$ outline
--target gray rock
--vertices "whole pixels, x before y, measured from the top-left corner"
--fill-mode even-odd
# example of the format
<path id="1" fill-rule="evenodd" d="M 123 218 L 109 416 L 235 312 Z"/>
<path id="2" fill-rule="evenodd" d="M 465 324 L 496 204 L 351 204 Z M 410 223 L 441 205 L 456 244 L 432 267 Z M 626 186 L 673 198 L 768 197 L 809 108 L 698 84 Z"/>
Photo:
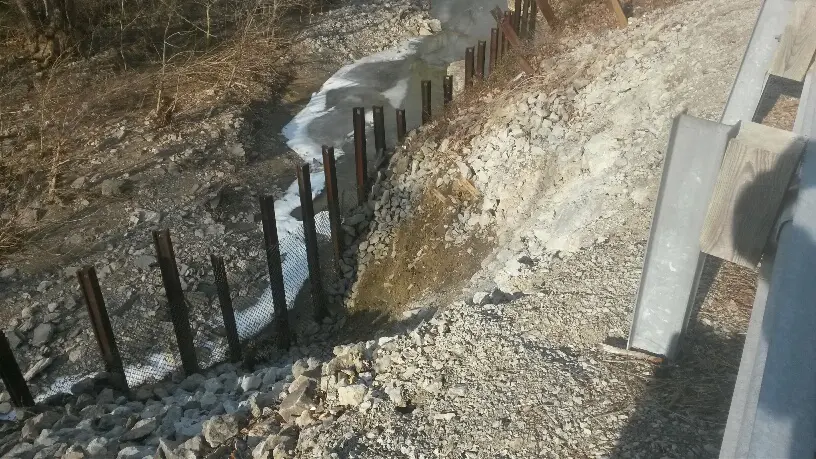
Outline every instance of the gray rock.
<path id="1" fill-rule="evenodd" d="M 109 440 L 104 437 L 96 437 L 91 440 L 87 445 L 85 449 L 89 455 L 94 456 L 107 456 L 108 452 L 108 446 Z"/>
<path id="2" fill-rule="evenodd" d="M 294 381 L 290 387 L 290 392 L 281 403 L 278 411 L 282 418 L 288 423 L 301 415 L 303 411 L 316 407 L 313 397 L 314 392 L 319 383 L 314 379 L 301 375 L 298 379 Z"/>
<path id="3" fill-rule="evenodd" d="M 83 187 L 87 179 L 86 176 L 81 176 L 74 179 L 70 185 L 71 189 L 79 189 Z"/>
<path id="4" fill-rule="evenodd" d="M 153 459 L 155 450 L 155 447 L 145 446 L 129 446 L 120 450 L 116 458 L 119 459 Z"/>
<path id="5" fill-rule="evenodd" d="M 100 193 L 104 196 L 113 196 L 121 194 L 122 190 L 124 186 L 124 181 L 116 179 L 105 179 L 99 186 Z"/>
<path id="6" fill-rule="evenodd" d="M 12 330 L 8 330 L 7 332 L 6 330 L 6 336 L 9 342 L 9 344 L 12 349 L 16 349 L 18 347 L 22 344 L 22 340 L 19 336 L 16 331 Z"/>
<path id="7" fill-rule="evenodd" d="M 224 386 L 222 382 L 217 378 L 210 378 L 204 382 L 204 387 L 205 391 L 213 393 L 217 393 L 222 390 L 223 390 Z"/>
<path id="8" fill-rule="evenodd" d="M 84 459 L 87 457 L 82 447 L 78 445 L 74 445 L 67 448 L 66 452 L 63 454 L 62 459 Z"/>
<path id="9" fill-rule="evenodd" d="M 101 405 L 110 404 L 114 404 L 114 394 L 112 388 L 105 388 L 98 395 L 96 403 Z"/>
<path id="10" fill-rule="evenodd" d="M 149 255 L 139 255 L 132 263 L 137 267 L 142 270 L 146 270 L 150 269 L 153 265 L 157 263 L 156 257 Z"/>
<path id="11" fill-rule="evenodd" d="M 204 422 L 202 431 L 204 438 L 211 447 L 215 447 L 222 444 L 229 439 L 235 437 L 239 432 L 242 426 L 245 421 L 244 417 L 238 414 L 228 414 L 215 417 Z"/>
<path id="12" fill-rule="evenodd" d="M 51 411 L 46 411 L 35 416 L 26 421 L 21 432 L 21 438 L 24 440 L 34 440 L 39 436 L 43 429 L 51 429 L 56 422 L 60 420 L 60 416 L 58 413 Z"/>
<path id="13" fill-rule="evenodd" d="M 34 346 L 39 347 L 47 343 L 50 339 L 54 328 L 52 324 L 46 323 L 42 323 L 35 328 L 32 333 L 31 344 Z"/>
<path id="14" fill-rule="evenodd" d="M 262 382 L 262 378 L 254 374 L 249 374 L 241 377 L 240 381 L 240 385 L 243 391 L 246 392 L 258 389 Z"/>
<path id="15" fill-rule="evenodd" d="M 148 419 L 143 419 L 137 422 L 131 429 L 121 436 L 121 440 L 125 442 L 133 441 L 142 439 L 154 432 L 159 424 L 155 417 Z"/>
<path id="16" fill-rule="evenodd" d="M 180 384 L 180 388 L 188 392 L 196 392 L 207 380 L 205 376 L 198 373 L 194 373 L 189 376 L 183 380 Z"/>
<path id="17" fill-rule="evenodd" d="M 0 415 L 5 415 L 11 412 L 12 408 L 12 405 L 8 402 L 0 402 Z"/>
<path id="18" fill-rule="evenodd" d="M 17 271 L 17 269 L 12 267 L 6 267 L 2 269 L 0 269 L 0 279 L 7 279 L 11 278 L 16 275 Z"/>
<path id="19" fill-rule="evenodd" d="M 490 293 L 482 291 L 477 291 L 479 292 L 474 293 L 472 300 L 473 304 L 479 306 L 486 304 L 490 302 Z"/>
<path id="20" fill-rule="evenodd" d="M 362 384 L 354 384 L 350 385 L 337 387 L 338 403 L 342 405 L 355 407 L 360 405 L 363 401 L 367 392 L 367 387 Z"/>

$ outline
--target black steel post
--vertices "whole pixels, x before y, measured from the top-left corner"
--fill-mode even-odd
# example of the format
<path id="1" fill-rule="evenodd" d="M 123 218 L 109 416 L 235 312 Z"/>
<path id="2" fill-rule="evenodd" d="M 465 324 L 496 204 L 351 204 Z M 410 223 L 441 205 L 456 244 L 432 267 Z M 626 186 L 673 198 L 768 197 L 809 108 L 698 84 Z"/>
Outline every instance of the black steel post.
<path id="1" fill-rule="evenodd" d="M 474 47 L 467 47 L 465 53 L 465 87 L 469 87 L 473 85 L 474 67 Z"/>
<path id="2" fill-rule="evenodd" d="M 518 33 L 520 38 L 524 39 L 528 37 L 528 24 L 529 18 L 530 0 L 522 0 L 522 9 L 520 13 L 519 26 L 519 31 Z"/>
<path id="3" fill-rule="evenodd" d="M 261 196 L 260 201 L 261 214 L 264 237 L 264 243 L 270 280 L 270 287 L 272 295 L 278 348 L 288 349 L 292 343 L 291 334 L 282 268 L 282 262 L 276 224 L 274 205 L 274 198 L 270 196 Z"/>
<path id="4" fill-rule="evenodd" d="M 303 224 L 304 238 L 312 297 L 314 309 L 314 318 L 319 321 L 328 315 L 325 293 L 324 295 L 318 251 L 318 244 L 310 180 L 310 169 L 308 164 L 302 164 L 297 170 Z"/>
<path id="5" fill-rule="evenodd" d="M 475 66 L 475 76 L 481 80 L 484 80 L 485 74 L 485 63 L 486 41 L 478 41 L 477 48 Z"/>
<path id="6" fill-rule="evenodd" d="M 211 254 L 210 258 L 214 273 L 214 278 L 224 325 L 229 352 L 229 360 L 232 362 L 240 362 L 242 358 L 242 354 L 239 335 L 235 318 L 235 316 L 223 257 L 218 256 Z"/>
<path id="7" fill-rule="evenodd" d="M 375 145 L 375 150 L 378 158 L 382 156 L 386 148 L 385 137 L 385 133 L 384 114 L 382 106 L 372 106 L 373 116 Z"/>
<path id="8" fill-rule="evenodd" d="M 355 153 L 358 205 L 364 204 L 367 198 L 368 177 L 366 149 L 365 116 L 365 112 L 363 107 L 355 107 L 353 110 L 353 125 Z"/>
<path id="9" fill-rule="evenodd" d="M 116 342 L 115 337 L 95 270 L 92 266 L 86 266 L 76 272 L 81 290 L 85 299 L 90 320 L 104 363 L 106 371 L 112 376 L 112 380 L 117 387 L 125 392 L 129 390 L 124 371 L 124 366 Z"/>
<path id="10" fill-rule="evenodd" d="M 336 169 L 336 160 L 333 147 L 322 145 L 322 151 L 325 180 L 325 186 L 330 223 L 331 235 L 336 271 L 341 275 L 340 262 L 342 259 L 344 233 L 341 228 L 341 219 Z"/>
<path id="11" fill-rule="evenodd" d="M 407 127 L 406 123 L 405 114 L 405 109 L 396 109 L 396 120 L 397 138 L 398 142 L 402 143 L 406 136 Z"/>
<path id="12" fill-rule="evenodd" d="M 183 368 L 185 373 L 189 375 L 199 371 L 187 306 L 180 280 L 176 261 L 169 230 L 165 229 L 153 232 L 154 243 L 161 272 L 163 283 L 168 301 L 169 311 L 176 336 Z"/>
<path id="13" fill-rule="evenodd" d="M 432 114 L 431 107 L 431 80 L 422 80 L 421 85 L 421 89 L 422 123 L 423 125 L 430 122 Z"/>
<path id="14" fill-rule="evenodd" d="M 0 377 L 11 398 L 11 402 L 17 407 L 28 407 L 34 405 L 34 401 L 27 384 L 17 362 L 5 333 L 0 330 Z"/>
<path id="15" fill-rule="evenodd" d="M 452 101 L 453 97 L 453 75 L 446 75 L 443 80 L 443 102 L 445 106 L 449 105 Z"/>

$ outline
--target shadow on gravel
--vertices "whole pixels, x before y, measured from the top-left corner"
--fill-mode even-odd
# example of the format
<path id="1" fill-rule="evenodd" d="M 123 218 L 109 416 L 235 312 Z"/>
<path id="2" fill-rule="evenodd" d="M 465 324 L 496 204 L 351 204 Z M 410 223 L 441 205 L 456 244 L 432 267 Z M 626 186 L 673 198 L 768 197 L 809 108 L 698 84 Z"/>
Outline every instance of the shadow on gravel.
<path id="1" fill-rule="evenodd" d="M 682 339 L 681 355 L 675 362 L 653 368 L 653 374 L 644 379 L 644 390 L 611 458 L 714 457 L 719 456 L 745 340 L 745 332 L 756 292 L 756 269 L 749 269 L 708 256 L 686 334 Z M 731 240 L 736 253 L 750 260 L 758 253 L 768 254 L 774 251 L 779 229 L 767 227 L 775 222 L 782 207 L 770 200 L 786 192 L 789 202 L 803 185 L 791 186 L 789 176 L 777 170 L 758 171 L 746 163 L 740 166 L 752 174 L 750 182 L 742 184 L 734 204 Z M 769 344 L 765 375 L 780 375 L 762 382 L 767 406 L 760 406 L 759 410 L 779 421 L 780 429 L 791 436 L 790 449 L 802 448 L 813 437 L 806 422 L 792 418 L 792 413 L 778 413 L 780 407 L 806 403 L 808 379 L 802 371 L 801 378 L 790 373 L 769 371 L 770 365 L 782 366 L 792 357 L 784 354 L 794 347 L 785 348 L 784 339 Z M 811 317 L 784 315 L 783 306 L 792 311 L 802 298 L 811 298 L 814 287 L 795 284 L 795 275 L 773 276 L 776 283 L 770 289 L 792 292 L 784 297 L 777 295 L 777 302 L 785 301 L 790 304 L 768 304 L 764 314 L 762 334 L 767 337 L 774 329 L 796 334 Z M 816 270 L 816 262 L 812 256 L 815 251 L 809 232 L 793 223 L 783 223 L 789 241 L 796 247 L 794 255 L 789 249 L 787 265 L 794 270 L 807 272 Z M 779 393 L 790 387 L 801 388 L 793 393 Z M 800 325 L 780 325 L 781 321 L 796 322 Z M 781 356 L 781 361 L 773 362 L 772 354 Z M 799 343 L 804 350 L 811 347 L 809 343 Z M 766 229 L 771 236 L 767 240 L 763 237 Z M 798 382 L 778 382 L 793 378 Z M 790 457 L 805 457 L 795 453 Z M 788 151 L 782 155 L 799 153 Z M 784 167 L 782 159 L 777 164 Z"/>

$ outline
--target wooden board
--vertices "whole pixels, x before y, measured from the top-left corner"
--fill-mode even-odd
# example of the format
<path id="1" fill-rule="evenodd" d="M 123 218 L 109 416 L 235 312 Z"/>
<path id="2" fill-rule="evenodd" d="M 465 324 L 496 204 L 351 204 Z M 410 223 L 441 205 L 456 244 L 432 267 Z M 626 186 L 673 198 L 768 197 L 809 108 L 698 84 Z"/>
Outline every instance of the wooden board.
<path id="1" fill-rule="evenodd" d="M 816 52 L 816 3 L 812 0 L 796 0 L 787 25 L 781 39 L 769 71 L 771 74 L 801 82 L 804 78 Z"/>
<path id="2" fill-rule="evenodd" d="M 610 7 L 615 15 L 616 21 L 618 26 L 623 28 L 628 25 L 628 20 L 622 8 L 622 6 L 619 0 L 608 0 Z"/>
<path id="3" fill-rule="evenodd" d="M 729 142 L 700 236 L 700 244 L 702 252 L 751 268 L 757 266 L 776 218 L 781 203 L 804 147 L 804 140 L 789 132 L 753 123 L 745 123 L 737 137 Z"/>

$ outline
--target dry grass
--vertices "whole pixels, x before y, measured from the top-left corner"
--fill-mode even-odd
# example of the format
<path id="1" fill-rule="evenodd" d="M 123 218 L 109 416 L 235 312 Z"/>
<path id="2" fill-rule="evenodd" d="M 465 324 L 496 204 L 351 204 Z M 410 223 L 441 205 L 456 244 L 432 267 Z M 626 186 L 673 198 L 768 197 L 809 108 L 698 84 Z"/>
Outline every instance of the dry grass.
<path id="1" fill-rule="evenodd" d="M 77 199 L 93 199 L 94 195 L 68 187 L 76 177 L 95 174 L 110 176 L 146 162 L 142 150 L 150 147 L 151 134 L 143 140 L 125 139 L 125 148 L 113 133 L 120 125 L 160 135 L 199 121 L 218 106 L 244 104 L 267 97 L 288 77 L 289 48 L 293 31 L 284 30 L 291 17 L 314 6 L 311 0 L 251 0 L 185 1 L 139 0 L 128 4 L 97 1 L 83 10 L 85 21 L 92 26 L 74 53 L 61 56 L 46 68 L 17 57 L 24 44 L 19 30 L 9 26 L 10 17 L 0 21 L 0 257 L 18 247 L 39 227 L 31 221 L 32 211 L 47 214 L 50 221 L 59 221 Z M 119 151 L 114 161 L 107 157 L 111 147 Z"/>

